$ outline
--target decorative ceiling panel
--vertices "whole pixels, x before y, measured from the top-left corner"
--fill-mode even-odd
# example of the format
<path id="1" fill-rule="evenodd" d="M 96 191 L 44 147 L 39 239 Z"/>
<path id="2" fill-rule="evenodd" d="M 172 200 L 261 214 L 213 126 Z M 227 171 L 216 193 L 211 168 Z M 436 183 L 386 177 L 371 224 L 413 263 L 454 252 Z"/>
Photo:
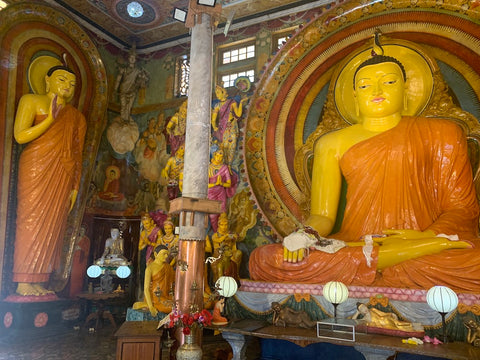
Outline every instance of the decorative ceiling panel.
<path id="1" fill-rule="evenodd" d="M 121 47 L 129 47 L 135 43 L 139 52 L 150 51 L 171 46 L 180 41 L 186 42 L 190 33 L 183 23 L 173 20 L 172 15 L 174 7 L 188 10 L 188 0 L 43 0 L 47 3 L 68 13 L 86 27 L 100 36 Z M 318 1 L 306 0 L 299 1 L 285 0 L 222 0 L 222 14 L 219 20 L 219 28 L 225 25 L 228 18 L 233 16 L 233 23 L 238 25 L 243 22 L 245 26 L 261 21 L 277 16 L 285 16 L 287 12 L 303 11 L 332 2 L 323 0 Z M 132 17 L 128 12 L 130 2 L 137 2 L 141 7 L 132 7 Z"/>

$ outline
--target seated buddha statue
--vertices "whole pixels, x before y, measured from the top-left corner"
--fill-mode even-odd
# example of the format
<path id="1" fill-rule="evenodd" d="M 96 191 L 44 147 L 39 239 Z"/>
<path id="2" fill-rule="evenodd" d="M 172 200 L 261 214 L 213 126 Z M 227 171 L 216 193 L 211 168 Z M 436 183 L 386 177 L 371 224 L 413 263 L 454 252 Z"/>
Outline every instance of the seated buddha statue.
<path id="1" fill-rule="evenodd" d="M 284 244 L 272 244 L 259 247 L 252 252 L 249 262 L 250 276 L 254 280 L 305 283 L 325 283 L 329 281 L 340 281 L 346 284 L 366 286 L 382 286 L 427 289 L 434 285 L 445 285 L 459 291 L 480 291 L 480 255 L 478 233 L 479 209 L 467 147 L 466 134 L 454 120 L 403 115 L 402 111 L 408 106 L 406 100 L 406 71 L 404 65 L 395 57 L 383 55 L 383 47 L 374 44 L 374 55 L 352 68 L 353 92 L 356 120 L 353 125 L 326 134 L 319 138 L 314 148 L 310 213 L 303 230 L 314 240 L 301 245 Z M 341 192 L 342 176 L 346 183 L 346 204 L 340 230 L 333 234 Z"/>
<path id="2" fill-rule="evenodd" d="M 105 248 L 103 253 L 101 257 L 95 261 L 95 264 L 102 266 L 104 265 L 109 266 L 109 265 L 114 266 L 129 265 L 130 263 L 124 255 L 124 240 L 118 228 L 111 228 L 111 237 L 107 238 L 105 242 Z"/>

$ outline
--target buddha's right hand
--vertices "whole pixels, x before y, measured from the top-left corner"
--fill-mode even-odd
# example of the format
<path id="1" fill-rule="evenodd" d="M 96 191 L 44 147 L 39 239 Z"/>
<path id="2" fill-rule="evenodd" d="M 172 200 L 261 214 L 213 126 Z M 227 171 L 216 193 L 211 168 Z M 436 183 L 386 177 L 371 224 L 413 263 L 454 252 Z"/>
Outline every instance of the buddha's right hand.
<path id="1" fill-rule="evenodd" d="M 302 261 L 304 257 L 304 249 L 300 249 L 295 251 L 291 251 L 289 250 L 284 246 L 283 248 L 284 252 L 284 256 L 283 258 L 284 262 L 288 262 L 295 263 Z"/>

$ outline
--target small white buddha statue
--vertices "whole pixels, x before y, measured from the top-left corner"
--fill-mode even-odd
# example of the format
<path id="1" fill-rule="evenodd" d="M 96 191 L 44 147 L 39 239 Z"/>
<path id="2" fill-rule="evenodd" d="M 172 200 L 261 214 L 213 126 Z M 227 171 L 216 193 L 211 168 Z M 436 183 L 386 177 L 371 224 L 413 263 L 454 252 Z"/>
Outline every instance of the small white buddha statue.
<path id="1" fill-rule="evenodd" d="M 123 256 L 124 250 L 124 240 L 120 233 L 119 228 L 111 228 L 111 237 L 105 240 L 105 249 L 101 257 L 95 261 L 95 264 L 100 266 L 104 265 L 115 266 L 128 265 L 131 263 Z"/>

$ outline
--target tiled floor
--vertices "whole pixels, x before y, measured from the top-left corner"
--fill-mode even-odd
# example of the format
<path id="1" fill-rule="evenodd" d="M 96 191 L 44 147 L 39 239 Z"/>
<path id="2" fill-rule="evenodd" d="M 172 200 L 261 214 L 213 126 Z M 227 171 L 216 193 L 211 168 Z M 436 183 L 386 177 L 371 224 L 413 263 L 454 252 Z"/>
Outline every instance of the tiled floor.
<path id="1" fill-rule="evenodd" d="M 76 330 L 72 327 L 65 327 L 65 331 L 61 335 L 32 338 L 28 336 L 18 336 L 15 338 L 0 338 L 0 360 L 57 360 L 64 359 L 87 360 L 114 360 L 116 353 L 116 339 L 114 336 L 115 331 L 111 325 L 106 323 L 103 328 L 94 333 L 89 333 L 87 329 L 80 329 Z M 219 335 L 215 336 L 209 333 L 205 333 L 202 347 L 204 360 L 226 360 L 231 358 L 231 349 L 227 342 Z M 249 353 L 256 354 L 247 358 L 251 359 L 258 359 L 258 349 L 250 349 Z M 162 359 L 169 359 L 169 352 L 165 349 L 162 353 Z"/>

